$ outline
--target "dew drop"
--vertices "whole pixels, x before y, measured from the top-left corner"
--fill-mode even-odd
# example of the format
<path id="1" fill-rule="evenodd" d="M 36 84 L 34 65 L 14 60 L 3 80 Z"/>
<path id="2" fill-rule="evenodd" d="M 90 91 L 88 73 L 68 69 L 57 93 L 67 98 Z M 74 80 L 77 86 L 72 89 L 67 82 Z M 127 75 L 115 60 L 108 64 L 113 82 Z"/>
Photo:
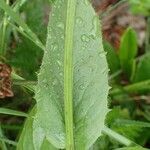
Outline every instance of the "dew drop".
<path id="1" fill-rule="evenodd" d="M 77 24 L 82 25 L 83 21 L 81 17 L 77 17 L 76 22 Z"/>
<path id="2" fill-rule="evenodd" d="M 58 59 L 57 61 L 58 65 L 61 66 L 62 66 L 62 64 Z"/>
<path id="3" fill-rule="evenodd" d="M 57 80 L 55 78 L 54 81 L 52 83 L 53 86 L 57 84 Z"/>
<path id="4" fill-rule="evenodd" d="M 60 22 L 57 24 L 57 28 L 58 27 L 62 29 L 64 29 L 64 23 Z"/>
<path id="5" fill-rule="evenodd" d="M 82 50 L 85 50 L 86 48 L 86 46 L 84 46 L 83 45 Z"/>
<path id="6" fill-rule="evenodd" d="M 84 42 L 89 42 L 90 40 L 90 39 L 87 35 L 83 34 L 81 37 L 81 40 Z"/>
<path id="7" fill-rule="evenodd" d="M 49 52 L 46 50 L 45 53 L 46 54 Z"/>
<path id="8" fill-rule="evenodd" d="M 64 35 L 63 36 L 62 34 L 61 39 L 64 39 Z"/>
<path id="9" fill-rule="evenodd" d="M 54 43 L 51 45 L 51 50 L 54 51 L 56 51 L 58 49 L 58 45 Z"/>
<path id="10" fill-rule="evenodd" d="M 91 38 L 94 39 L 97 37 L 98 33 L 97 24 L 97 20 L 98 22 L 96 15 L 94 18 L 93 16 L 92 23 L 92 28 L 90 32 L 91 34 Z"/>
<path id="11" fill-rule="evenodd" d="M 83 90 L 85 87 L 84 83 L 83 85 L 82 83 L 79 87 L 80 90 Z"/>
<path id="12" fill-rule="evenodd" d="M 58 74 L 61 76 L 63 76 L 63 73 L 61 72 Z"/>

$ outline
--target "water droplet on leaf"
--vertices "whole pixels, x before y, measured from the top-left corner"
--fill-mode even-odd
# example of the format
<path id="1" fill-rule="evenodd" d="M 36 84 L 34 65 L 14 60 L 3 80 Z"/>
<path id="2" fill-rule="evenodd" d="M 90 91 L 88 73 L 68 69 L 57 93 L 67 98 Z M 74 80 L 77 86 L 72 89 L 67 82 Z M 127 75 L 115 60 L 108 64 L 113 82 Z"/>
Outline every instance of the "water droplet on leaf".
<path id="1" fill-rule="evenodd" d="M 89 42 L 90 40 L 90 39 L 87 35 L 83 34 L 81 37 L 81 40 L 84 42 Z"/>
<path id="2" fill-rule="evenodd" d="M 83 21 L 81 17 L 77 17 L 76 22 L 77 24 L 82 25 Z"/>
<path id="3" fill-rule="evenodd" d="M 83 90 L 85 87 L 84 83 L 83 85 L 82 83 L 79 87 L 80 90 Z"/>
<path id="4" fill-rule="evenodd" d="M 58 27 L 62 29 L 64 29 L 64 23 L 60 22 L 57 24 L 57 28 Z"/>

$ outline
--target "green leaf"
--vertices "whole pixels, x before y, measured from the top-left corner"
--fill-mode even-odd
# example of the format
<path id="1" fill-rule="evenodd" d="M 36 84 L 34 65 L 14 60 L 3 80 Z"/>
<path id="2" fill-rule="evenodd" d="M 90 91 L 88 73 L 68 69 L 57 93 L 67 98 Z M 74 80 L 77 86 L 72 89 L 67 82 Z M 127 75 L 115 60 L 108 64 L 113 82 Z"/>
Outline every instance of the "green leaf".
<path id="1" fill-rule="evenodd" d="M 35 80 L 36 78 L 36 73 L 34 72 L 37 72 L 39 68 L 39 60 L 43 59 L 42 58 L 43 51 L 41 51 L 39 47 L 35 46 L 31 41 L 25 38 L 22 38 L 21 42 L 19 43 L 15 49 L 13 49 L 13 53 L 9 54 L 10 52 L 9 50 L 8 53 L 8 62 L 9 64 L 17 69 L 20 69 L 24 77 L 25 78 L 29 80 Z M 27 59 L 24 59 L 25 58 Z"/>
<path id="2" fill-rule="evenodd" d="M 105 41 L 104 44 L 104 48 L 107 53 L 107 59 L 111 74 L 112 73 L 113 73 L 117 72 L 120 68 L 120 64 L 119 59 L 116 53 L 115 54 L 115 50 L 112 45 Z"/>
<path id="3" fill-rule="evenodd" d="M 9 109 L 5 108 L 0 108 L 0 114 L 11 115 L 23 117 L 27 117 L 28 115 L 26 113 L 22 112 Z"/>
<path id="4" fill-rule="evenodd" d="M 137 66 L 136 73 L 135 72 L 134 82 L 138 82 L 150 79 L 150 54 L 149 53 L 145 55 L 140 61 Z"/>
<path id="5" fill-rule="evenodd" d="M 108 111 L 107 104 L 107 97 L 109 88 L 108 83 L 108 70 L 105 53 L 103 49 L 102 40 L 102 36 L 99 30 L 100 27 L 99 20 L 94 11 L 94 10 L 89 2 L 85 0 L 79 1 L 81 0 L 74 1 L 66 0 L 64 1 L 56 1 L 53 7 L 53 11 L 50 17 L 50 22 L 48 26 L 48 34 L 46 50 L 44 56 L 40 72 L 38 76 L 38 85 L 36 89 L 35 97 L 37 101 L 37 114 L 34 123 L 34 141 L 36 149 L 39 150 L 42 142 L 35 136 L 38 133 L 45 138 L 58 148 L 65 148 L 65 136 L 72 136 L 72 130 L 74 130 L 73 142 L 75 143 L 75 149 L 88 149 L 96 140 L 101 134 L 104 124 L 105 116 Z M 72 106 L 71 102 L 73 99 L 73 118 L 70 112 L 72 112 L 71 106 Z M 68 130 L 66 133 L 65 129 L 66 125 Z M 70 3 L 72 4 L 70 6 L 66 5 Z M 66 100 L 66 96 L 70 98 Z M 71 121 L 73 119 L 73 125 L 73 127 Z M 67 121 L 69 120 L 70 124 Z"/>
<path id="6" fill-rule="evenodd" d="M 135 32 L 132 28 L 128 28 L 123 35 L 121 39 L 121 42 L 119 52 L 119 56 L 121 65 L 124 72 L 125 73 L 126 73 L 128 78 L 132 78 L 131 77 L 134 72 L 133 73 L 135 66 L 134 59 L 137 54 L 137 37 Z"/>
<path id="7" fill-rule="evenodd" d="M 19 141 L 17 145 L 17 150 L 34 150 L 33 139 L 33 124 L 34 116 L 36 112 L 36 106 L 35 106 L 30 113 L 29 116 L 25 122 L 25 124 L 19 140 Z M 45 139 L 40 150 L 56 150 L 56 148 L 55 148 L 46 140 Z M 40 137 L 39 138 L 40 140 Z"/>
<path id="8" fill-rule="evenodd" d="M 135 125 L 134 122 L 135 121 L 131 122 L 130 121 L 129 112 L 128 113 L 127 109 L 122 110 L 118 108 L 114 108 L 113 110 L 108 113 L 106 121 L 107 125 L 109 125 L 109 127 L 110 127 L 115 131 L 121 134 L 126 137 L 130 138 L 130 139 L 135 141 L 135 139 L 137 139 L 142 131 L 141 126 L 140 127 L 141 123 L 140 125 Z M 125 121 L 125 120 L 130 122 L 130 124 L 126 124 L 128 123 L 127 122 L 121 122 L 120 120 L 124 120 Z M 148 127 L 147 123 L 145 126 L 147 125 Z"/>

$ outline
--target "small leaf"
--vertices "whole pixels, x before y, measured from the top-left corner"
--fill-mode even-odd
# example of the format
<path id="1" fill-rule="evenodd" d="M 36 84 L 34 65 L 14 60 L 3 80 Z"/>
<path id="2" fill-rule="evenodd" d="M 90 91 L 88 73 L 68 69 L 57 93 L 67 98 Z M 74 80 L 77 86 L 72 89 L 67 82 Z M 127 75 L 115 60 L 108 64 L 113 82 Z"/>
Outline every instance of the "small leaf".
<path id="1" fill-rule="evenodd" d="M 119 53 L 120 62 L 123 70 L 125 72 L 129 78 L 131 77 L 133 73 L 134 67 L 133 65 L 135 65 L 134 60 L 134 59 L 137 54 L 137 39 L 135 31 L 131 28 L 128 28 L 123 35 L 121 39 L 121 43 Z"/>
<path id="2" fill-rule="evenodd" d="M 36 106 L 35 106 L 30 113 L 29 116 L 25 122 L 25 124 L 22 132 L 18 143 L 17 146 L 17 150 L 34 150 L 33 139 L 33 124 L 34 116 L 36 112 Z M 52 146 L 47 140 L 44 140 L 44 141 L 40 150 L 58 150 Z"/>
<path id="3" fill-rule="evenodd" d="M 94 10 L 89 2 L 85 0 L 69 1 L 71 0 L 59 0 L 54 3 L 53 10 L 50 16 L 50 22 L 48 26 L 48 33 L 47 44 L 41 68 L 38 78 L 38 84 L 35 96 L 37 103 L 37 114 L 34 123 L 34 133 L 40 132 L 44 133 L 46 139 L 58 148 L 62 149 L 65 148 L 66 141 L 65 120 L 68 114 L 64 112 L 64 99 L 64 95 L 70 96 L 69 98 L 73 100 L 73 113 L 74 127 L 70 130 L 74 130 L 74 137 L 75 149 L 88 149 L 97 139 L 101 134 L 104 124 L 105 116 L 108 111 L 107 104 L 107 97 L 109 88 L 108 83 L 108 68 L 105 54 L 102 43 L 102 36 L 99 30 L 100 25 L 99 20 L 94 11 Z M 64 80 L 64 74 L 71 70 L 73 71 L 73 78 L 70 76 Z M 36 149 L 40 150 L 40 143 L 37 144 L 38 138 L 34 141 Z M 64 52 L 66 55 L 66 50 L 69 50 L 70 56 L 67 52 L 68 59 L 64 59 Z M 73 15 L 68 16 L 74 9 L 75 6 L 75 16 Z M 71 86 L 68 90 L 68 94 L 64 88 L 68 87 L 68 82 Z M 71 110 L 71 105 L 69 100 L 70 108 Z M 71 66 L 71 60 L 73 61 Z M 68 3 L 72 5 L 67 5 Z"/>
<path id="4" fill-rule="evenodd" d="M 136 73 L 135 72 L 134 82 L 138 82 L 150 79 L 150 54 L 149 53 L 145 55 L 140 61 L 137 66 Z"/>

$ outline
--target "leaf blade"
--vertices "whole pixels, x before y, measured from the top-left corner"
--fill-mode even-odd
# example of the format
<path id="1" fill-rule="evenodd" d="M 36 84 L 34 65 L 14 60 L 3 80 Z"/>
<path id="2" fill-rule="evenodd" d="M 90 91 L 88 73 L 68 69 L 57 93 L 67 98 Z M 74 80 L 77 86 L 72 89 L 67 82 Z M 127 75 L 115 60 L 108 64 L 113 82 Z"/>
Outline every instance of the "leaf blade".
<path id="1" fill-rule="evenodd" d="M 31 150 L 35 150 L 33 142 L 33 122 L 36 111 L 36 106 L 34 106 L 34 107 L 31 111 L 29 115 L 29 116 L 25 122 L 25 124 L 22 132 L 18 143 L 17 146 L 17 150 L 24 150 L 28 149 Z M 45 138 L 42 142 L 42 145 L 41 150 L 57 150 L 54 146 L 53 148 L 53 144 L 52 146 Z M 38 140 L 40 141 L 40 136 L 42 135 L 38 136 Z"/>
<path id="2" fill-rule="evenodd" d="M 105 115 L 108 111 L 107 104 L 107 97 L 109 88 L 108 83 L 108 68 L 105 53 L 103 49 L 102 42 L 101 34 L 99 31 L 99 20 L 94 11 L 91 5 L 88 1 L 81 1 L 77 0 L 76 5 L 75 25 L 73 29 L 73 67 L 72 65 L 73 73 L 73 92 L 74 126 L 74 131 L 75 149 L 88 149 L 95 141 L 99 137 L 104 126 Z M 36 118 L 34 124 L 34 130 L 39 125 L 44 132 L 47 139 L 54 145 L 58 148 L 65 148 L 65 137 L 66 135 L 65 130 L 64 97 L 64 56 L 65 38 L 66 12 L 67 0 L 62 3 L 62 1 L 57 1 L 53 7 L 53 11 L 50 17 L 51 19 L 48 28 L 48 34 L 46 50 L 44 55 L 40 73 L 38 76 L 38 85 L 36 90 L 37 110 Z"/>

